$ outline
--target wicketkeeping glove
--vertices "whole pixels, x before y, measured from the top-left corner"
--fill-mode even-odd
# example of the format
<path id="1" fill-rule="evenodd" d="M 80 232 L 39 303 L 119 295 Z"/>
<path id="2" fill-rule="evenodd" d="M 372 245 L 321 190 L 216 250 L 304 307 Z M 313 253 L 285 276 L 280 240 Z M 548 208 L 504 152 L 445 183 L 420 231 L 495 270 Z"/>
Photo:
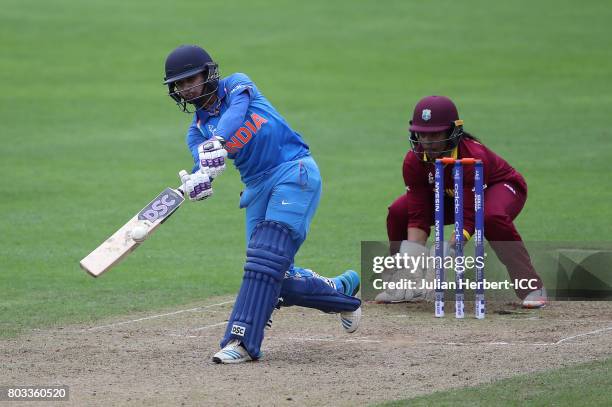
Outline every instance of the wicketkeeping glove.
<path id="1" fill-rule="evenodd" d="M 224 171 L 226 167 L 225 163 L 225 159 L 227 156 L 227 152 L 223 146 L 224 140 L 220 137 L 214 136 L 198 146 L 198 151 L 200 164 L 200 168 L 207 171 L 211 179 L 214 179 Z"/>
<path id="2" fill-rule="evenodd" d="M 203 200 L 211 196 L 213 193 L 211 182 L 212 181 L 206 170 L 199 170 L 191 175 L 185 170 L 179 171 L 179 177 L 183 185 L 184 194 L 192 201 L 198 201 Z"/>

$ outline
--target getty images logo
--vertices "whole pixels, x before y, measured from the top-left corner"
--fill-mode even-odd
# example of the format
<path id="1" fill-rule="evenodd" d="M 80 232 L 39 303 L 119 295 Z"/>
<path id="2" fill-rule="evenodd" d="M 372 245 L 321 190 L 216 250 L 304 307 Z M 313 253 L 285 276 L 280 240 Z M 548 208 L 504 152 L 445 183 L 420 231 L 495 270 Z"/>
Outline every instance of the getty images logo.
<path id="1" fill-rule="evenodd" d="M 138 220 L 147 220 L 153 222 L 165 217 L 176 209 L 184 199 L 184 198 L 170 188 L 167 188 L 157 197 L 144 208 L 138 215 Z"/>

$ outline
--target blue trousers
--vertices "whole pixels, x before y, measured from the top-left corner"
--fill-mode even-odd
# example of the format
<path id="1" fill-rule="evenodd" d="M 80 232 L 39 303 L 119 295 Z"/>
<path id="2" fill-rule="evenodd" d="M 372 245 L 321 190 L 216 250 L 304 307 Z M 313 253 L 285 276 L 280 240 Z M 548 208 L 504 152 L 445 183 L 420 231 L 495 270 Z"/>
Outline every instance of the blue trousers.
<path id="1" fill-rule="evenodd" d="M 249 241 L 254 227 L 263 220 L 270 220 L 280 222 L 289 226 L 299 247 L 306 238 L 311 221 L 318 207 L 321 194 L 322 184 L 319 170 L 313 158 L 309 156 L 300 159 L 282 164 L 263 176 L 252 185 L 247 185 L 240 200 L 240 208 L 246 208 L 246 241 Z"/>
<path id="2" fill-rule="evenodd" d="M 250 240 L 253 229 L 260 222 L 264 220 L 271 220 L 280 222 L 289 225 L 299 246 L 306 240 L 310 224 L 317 210 L 321 196 L 322 184 L 319 170 L 315 161 L 310 155 L 298 160 L 282 164 L 271 171 L 252 185 L 248 185 L 241 197 L 240 208 L 246 208 L 246 243 Z M 307 275 L 311 274 L 309 270 L 292 265 L 287 275 Z"/>

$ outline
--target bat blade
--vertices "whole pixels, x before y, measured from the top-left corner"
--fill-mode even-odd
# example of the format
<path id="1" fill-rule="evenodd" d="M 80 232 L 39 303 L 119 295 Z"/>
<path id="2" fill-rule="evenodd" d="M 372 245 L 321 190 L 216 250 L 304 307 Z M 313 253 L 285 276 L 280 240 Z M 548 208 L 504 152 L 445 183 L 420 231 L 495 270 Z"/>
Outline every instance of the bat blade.
<path id="1" fill-rule="evenodd" d="M 180 189 L 167 188 L 154 199 L 137 214 L 111 236 L 101 244 L 88 255 L 80 261 L 80 266 L 93 277 L 97 277 L 117 264 L 140 245 L 129 236 L 130 231 L 141 221 L 145 220 L 150 222 L 148 236 L 175 212 L 184 203 L 184 198 Z"/>

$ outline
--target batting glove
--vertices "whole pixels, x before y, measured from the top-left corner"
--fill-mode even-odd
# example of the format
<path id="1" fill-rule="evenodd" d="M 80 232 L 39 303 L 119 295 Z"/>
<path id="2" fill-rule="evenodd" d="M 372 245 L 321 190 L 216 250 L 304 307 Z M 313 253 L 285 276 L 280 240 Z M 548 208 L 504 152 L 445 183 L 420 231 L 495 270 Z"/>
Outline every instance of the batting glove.
<path id="1" fill-rule="evenodd" d="M 207 171 L 211 178 L 214 179 L 224 171 L 226 167 L 225 163 L 225 159 L 227 156 L 227 152 L 223 146 L 224 140 L 220 137 L 214 136 L 198 146 L 198 151 L 200 163 L 200 168 Z"/>
<path id="2" fill-rule="evenodd" d="M 213 194 L 211 179 L 206 171 L 200 170 L 190 175 L 187 171 L 183 170 L 179 172 L 179 176 L 183 185 L 182 186 L 185 195 L 192 201 L 198 201 L 203 200 L 209 197 Z"/>

